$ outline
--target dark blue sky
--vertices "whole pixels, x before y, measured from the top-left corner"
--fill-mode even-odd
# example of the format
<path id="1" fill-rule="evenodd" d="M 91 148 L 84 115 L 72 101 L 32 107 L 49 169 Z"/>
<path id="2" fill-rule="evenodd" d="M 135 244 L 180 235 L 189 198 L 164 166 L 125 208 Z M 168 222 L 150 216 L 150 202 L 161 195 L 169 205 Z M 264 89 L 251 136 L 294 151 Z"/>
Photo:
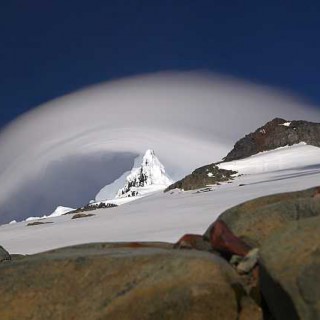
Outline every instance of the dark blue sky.
<path id="1" fill-rule="evenodd" d="M 85 86 L 120 77 L 163 70 L 173 70 L 207 69 L 217 72 L 236 76 L 289 90 L 303 96 L 320 105 L 320 4 L 319 0 L 309 1 L 261 1 L 170 0 L 54 0 L 9 0 L 0 3 L 0 127 L 23 112 L 44 102 Z"/>

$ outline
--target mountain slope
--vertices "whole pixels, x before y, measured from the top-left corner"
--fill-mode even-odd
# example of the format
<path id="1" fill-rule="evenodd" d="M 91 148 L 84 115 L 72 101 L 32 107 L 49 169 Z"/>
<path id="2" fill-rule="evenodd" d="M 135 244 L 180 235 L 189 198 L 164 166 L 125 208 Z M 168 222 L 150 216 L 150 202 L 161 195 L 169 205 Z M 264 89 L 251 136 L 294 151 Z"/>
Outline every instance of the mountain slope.
<path id="1" fill-rule="evenodd" d="M 251 199 L 266 195 L 299 190 L 319 185 L 320 177 L 320 148 L 304 145 L 298 145 L 262 153 L 247 159 L 248 163 L 245 174 L 236 177 L 229 183 L 222 183 L 203 190 L 183 192 L 178 190 L 173 190 L 166 193 L 158 192 L 112 209 L 102 209 L 95 211 L 95 215 L 88 218 L 72 220 L 70 215 L 47 219 L 52 223 L 30 227 L 26 227 L 26 222 L 20 222 L 10 225 L 0 225 L 0 242 L 10 253 L 34 253 L 64 246 L 92 242 L 121 241 L 164 241 L 175 242 L 183 235 L 187 233 L 202 234 L 207 228 L 222 212 L 230 207 Z M 265 163 L 271 163 L 275 161 L 275 152 L 281 164 L 281 170 L 274 167 L 268 172 Z M 241 160 L 237 162 L 229 162 L 237 165 L 237 169 L 241 171 L 239 167 L 246 160 Z M 257 157 L 259 158 L 254 164 L 251 160 Z M 257 171 L 257 164 L 261 166 Z"/>
<path id="2" fill-rule="evenodd" d="M 247 166 L 250 173 L 256 172 L 280 170 L 285 169 L 294 168 L 300 165 L 299 162 L 294 159 L 282 161 L 281 157 L 287 153 L 283 152 L 279 153 L 275 152 L 270 160 L 261 167 L 259 162 L 262 158 L 255 158 L 251 159 L 251 156 L 257 156 L 266 151 L 278 150 L 287 146 L 302 145 L 308 145 L 316 147 L 320 147 L 320 123 L 313 123 L 305 121 L 293 121 L 289 122 L 283 119 L 276 118 L 257 129 L 254 133 L 248 134 L 237 142 L 234 147 L 222 161 L 198 168 L 189 175 L 168 187 L 166 191 L 176 188 L 187 190 L 191 190 L 205 187 L 209 185 L 214 185 L 226 181 L 231 181 L 236 173 L 244 174 L 243 168 Z M 313 165 L 314 162 L 313 154 L 315 149 L 305 148 L 301 148 L 306 152 L 311 152 L 311 156 L 310 160 Z M 301 163 L 309 164 L 308 158 L 304 158 Z M 244 162 L 240 162 L 234 165 L 233 160 L 244 160 Z M 300 159 L 298 152 L 296 156 Z M 250 159 L 248 164 L 247 159 Z"/>

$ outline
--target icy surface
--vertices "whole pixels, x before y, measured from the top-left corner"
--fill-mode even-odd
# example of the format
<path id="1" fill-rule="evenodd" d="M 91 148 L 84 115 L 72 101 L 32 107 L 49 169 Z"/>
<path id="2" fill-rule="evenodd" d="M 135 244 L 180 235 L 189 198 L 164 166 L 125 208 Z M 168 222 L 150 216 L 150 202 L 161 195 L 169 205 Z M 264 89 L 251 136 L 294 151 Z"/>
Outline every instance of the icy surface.
<path id="1" fill-rule="evenodd" d="M 307 145 L 304 141 L 300 143 L 292 146 L 281 147 L 271 151 L 262 152 L 244 159 L 218 164 L 219 168 L 224 169 L 237 171 L 241 174 L 253 174 L 283 170 L 293 169 L 302 165 L 305 167 L 312 166 L 316 164 L 320 164 L 320 159 L 319 148 Z"/>
<path id="2" fill-rule="evenodd" d="M 290 126 L 291 122 L 287 122 L 283 123 L 278 125 L 280 125 L 288 127 Z"/>
<path id="3" fill-rule="evenodd" d="M 109 199 L 114 199 L 116 196 L 120 188 L 122 188 L 126 182 L 126 180 L 127 176 L 132 172 L 130 171 L 126 171 L 117 179 L 112 183 L 108 185 L 107 185 L 100 190 L 96 196 L 95 199 L 96 202 L 100 202 Z"/>
<path id="4" fill-rule="evenodd" d="M 94 216 L 89 219 L 73 219 L 68 215 L 48 219 L 53 224 L 47 224 L 30 227 L 26 227 L 26 222 L 0 226 L 0 243 L 11 253 L 34 253 L 65 246 L 91 242 L 110 241 L 177 241 L 184 233 L 195 233 L 202 234 L 213 221 L 226 209 L 240 203 L 260 196 L 282 192 L 300 190 L 318 185 L 320 185 L 320 148 L 304 145 L 296 145 L 262 153 L 242 160 L 221 164 L 220 166 L 236 169 L 244 174 L 235 178 L 232 183 L 223 183 L 218 186 L 213 186 L 210 192 L 195 191 L 183 192 L 179 190 L 173 190 L 168 193 L 159 192 L 115 208 L 96 210 Z"/>
<path id="5" fill-rule="evenodd" d="M 24 221 L 31 221 L 41 219 L 57 217 L 69 212 L 75 210 L 74 208 L 65 207 L 61 206 L 58 206 L 53 213 L 52 213 L 48 215 L 44 215 L 40 217 L 29 217 Z"/>

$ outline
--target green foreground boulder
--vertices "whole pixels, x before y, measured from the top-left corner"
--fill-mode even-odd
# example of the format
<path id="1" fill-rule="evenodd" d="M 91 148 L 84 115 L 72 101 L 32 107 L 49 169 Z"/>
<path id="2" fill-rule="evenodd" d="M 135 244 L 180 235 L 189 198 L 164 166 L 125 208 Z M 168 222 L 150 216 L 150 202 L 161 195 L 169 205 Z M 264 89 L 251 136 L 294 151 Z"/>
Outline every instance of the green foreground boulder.
<path id="1" fill-rule="evenodd" d="M 275 232 L 286 226 L 290 222 L 320 215 L 320 200 L 318 196 L 318 188 L 312 188 L 302 191 L 285 193 L 262 197 L 249 201 L 234 207 L 226 211 L 220 215 L 219 220 L 224 221 L 233 233 L 253 247 L 260 247 Z M 210 226 L 204 236 L 209 237 L 210 231 L 212 226 Z"/>
<path id="2" fill-rule="evenodd" d="M 275 315 L 276 319 L 291 319 L 316 320 L 320 319 L 320 217 L 314 217 L 289 223 L 287 227 L 274 234 L 264 244 L 260 249 L 261 265 L 261 289 L 273 314 Z"/>
<path id="3" fill-rule="evenodd" d="M 240 278 L 229 264 L 221 258 L 210 253 L 193 250 L 174 250 L 170 244 L 135 243 L 123 244 L 94 244 L 65 248 L 26 257 L 20 260 L 0 265 L 0 319 L 12 320 L 21 319 L 45 320 L 54 319 L 140 319 L 176 319 L 214 319 L 225 320 L 247 319 L 256 320 L 261 319 L 261 311 L 242 290 Z"/>
<path id="4" fill-rule="evenodd" d="M 224 212 L 218 219 L 226 223 L 232 232 L 251 246 L 260 248 L 259 257 L 260 291 L 265 302 L 264 309 L 265 319 L 280 320 L 288 319 L 293 320 L 320 320 L 320 187 L 302 191 L 280 194 L 258 198 L 239 205 Z M 205 239 L 209 237 L 213 224 L 208 229 L 204 235 Z"/>

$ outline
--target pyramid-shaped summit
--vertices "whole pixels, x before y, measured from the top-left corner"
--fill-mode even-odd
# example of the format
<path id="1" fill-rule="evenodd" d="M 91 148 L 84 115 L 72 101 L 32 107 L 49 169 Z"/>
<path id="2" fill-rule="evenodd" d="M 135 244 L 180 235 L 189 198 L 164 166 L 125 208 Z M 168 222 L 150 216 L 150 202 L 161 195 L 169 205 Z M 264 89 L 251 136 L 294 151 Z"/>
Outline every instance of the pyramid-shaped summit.
<path id="1" fill-rule="evenodd" d="M 140 166 L 132 169 L 131 173 L 127 176 L 125 186 L 118 191 L 116 198 L 130 197 L 135 196 L 143 195 L 150 192 L 162 189 L 168 186 L 172 183 L 172 180 L 166 175 L 164 167 L 157 157 L 152 149 L 148 149 L 143 157 L 142 162 Z"/>

